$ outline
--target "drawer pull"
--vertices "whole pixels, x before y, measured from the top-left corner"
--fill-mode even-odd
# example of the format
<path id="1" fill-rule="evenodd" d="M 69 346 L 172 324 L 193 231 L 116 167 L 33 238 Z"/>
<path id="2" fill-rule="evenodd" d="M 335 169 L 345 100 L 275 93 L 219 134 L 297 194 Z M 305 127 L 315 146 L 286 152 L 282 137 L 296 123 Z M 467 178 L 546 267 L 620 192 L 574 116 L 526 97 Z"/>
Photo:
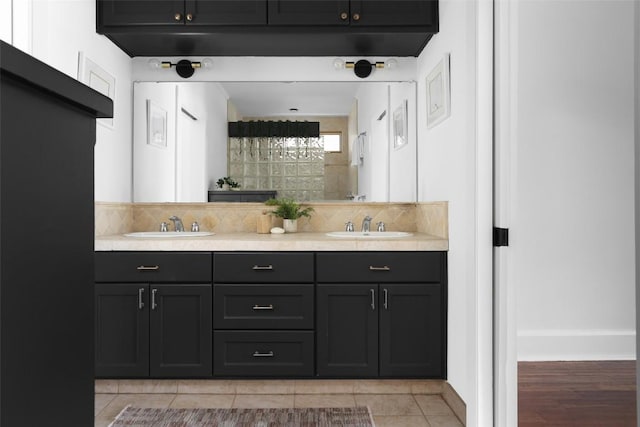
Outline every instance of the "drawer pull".
<path id="1" fill-rule="evenodd" d="M 138 266 L 137 269 L 139 271 L 155 271 L 159 270 L 160 267 L 156 265 L 154 266 L 148 266 L 140 265 L 142 266 Z"/>
<path id="2" fill-rule="evenodd" d="M 272 351 L 266 352 L 268 353 L 264 353 L 257 351 L 256 350 L 253 354 L 253 357 L 274 357 L 274 352 Z"/>
<path id="3" fill-rule="evenodd" d="M 273 270 L 273 266 L 271 265 L 264 266 L 254 265 L 252 268 L 252 269 L 257 271 L 262 270 Z"/>
<path id="4" fill-rule="evenodd" d="M 274 306 L 272 304 L 266 305 L 257 305 L 257 304 L 253 306 L 253 310 L 259 311 L 260 310 L 274 310 Z"/>
<path id="5" fill-rule="evenodd" d="M 369 270 L 372 271 L 390 271 L 391 269 L 390 267 L 386 266 L 381 267 L 369 266 Z"/>

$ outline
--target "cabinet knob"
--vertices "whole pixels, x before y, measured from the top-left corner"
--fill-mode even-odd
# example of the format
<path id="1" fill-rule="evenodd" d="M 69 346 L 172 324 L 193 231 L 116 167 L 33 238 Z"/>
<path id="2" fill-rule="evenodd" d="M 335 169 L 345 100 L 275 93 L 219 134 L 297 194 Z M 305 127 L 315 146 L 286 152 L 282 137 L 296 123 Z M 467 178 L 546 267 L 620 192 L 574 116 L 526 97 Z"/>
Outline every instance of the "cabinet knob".
<path id="1" fill-rule="evenodd" d="M 190 22 L 193 21 L 193 14 L 189 13 L 186 16 L 186 20 Z"/>
<path id="2" fill-rule="evenodd" d="M 175 21 L 180 21 L 182 20 L 182 16 L 181 13 L 175 13 L 174 18 Z"/>
<path id="3" fill-rule="evenodd" d="M 359 21 L 360 17 L 360 14 L 356 13 L 355 13 L 352 18 L 353 18 L 354 21 Z"/>
<path id="4" fill-rule="evenodd" d="M 342 12 L 340 16 L 341 20 L 343 20 L 343 21 L 348 19 L 348 14 L 346 12 Z"/>

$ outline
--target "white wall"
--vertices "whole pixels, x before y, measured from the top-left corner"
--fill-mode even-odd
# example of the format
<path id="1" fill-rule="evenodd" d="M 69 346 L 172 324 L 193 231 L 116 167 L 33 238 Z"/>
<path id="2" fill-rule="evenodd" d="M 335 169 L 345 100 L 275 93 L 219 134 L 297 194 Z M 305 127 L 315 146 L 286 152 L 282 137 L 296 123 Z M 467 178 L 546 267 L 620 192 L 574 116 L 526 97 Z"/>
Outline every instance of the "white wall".
<path id="1" fill-rule="evenodd" d="M 519 5 L 516 90 L 517 95 L 516 146 L 513 159 L 518 178 L 510 235 L 517 296 L 519 360 L 633 359 L 635 354 L 634 264 L 633 147 L 634 116 L 633 29 L 633 1 L 573 1 L 553 2 L 521 1 Z"/>
<path id="2" fill-rule="evenodd" d="M 12 15 L 12 7 L 13 5 L 11 0 L 0 0 L 0 40 L 2 40 L 9 44 L 13 44 L 13 38 L 12 34 L 13 30 Z"/>
<path id="3" fill-rule="evenodd" d="M 369 85 L 362 85 L 356 94 L 358 110 L 357 116 L 359 133 L 366 132 L 363 154 L 363 162 L 358 168 L 358 196 L 366 195 L 366 201 L 388 201 L 388 134 L 389 108 L 388 85 L 380 84 L 373 84 Z M 378 118 L 384 113 L 384 116 L 379 123 Z"/>
<path id="4" fill-rule="evenodd" d="M 357 133 L 366 132 L 365 143 L 365 157 L 362 165 L 358 167 L 358 195 L 366 195 L 366 201 L 414 202 L 417 195 L 416 184 L 416 143 L 416 86 L 414 82 L 391 82 L 386 85 L 362 85 L 356 94 L 357 106 Z M 393 114 L 405 99 L 408 103 L 407 113 L 408 125 L 408 144 L 398 149 L 393 147 Z M 381 121 L 377 120 L 384 111 L 384 116 Z"/>
<path id="5" fill-rule="evenodd" d="M 196 82 L 185 84 L 176 83 L 136 82 L 134 100 L 134 152 L 133 201 L 141 202 L 176 201 L 178 196 L 175 189 L 181 184 L 175 179 L 181 173 L 176 169 L 180 163 L 176 152 L 180 130 L 177 125 L 181 116 L 180 108 L 184 106 L 204 124 L 204 134 L 199 142 L 204 146 L 203 155 L 190 166 L 199 168 L 204 175 L 204 179 L 201 202 L 206 201 L 206 190 L 215 188 L 215 182 L 218 178 L 227 174 L 227 95 L 218 84 Z M 168 121 L 167 134 L 167 148 L 162 149 L 147 144 L 147 98 L 167 112 Z"/>
<path id="6" fill-rule="evenodd" d="M 417 66 L 418 124 L 418 201 L 448 200 L 449 204 L 448 301 L 448 381 L 467 404 L 467 425 L 485 425 L 480 418 L 478 383 L 479 372 L 478 327 L 478 284 L 476 235 L 477 231 L 476 216 L 476 103 L 476 27 L 477 11 L 475 2 L 455 1 L 440 3 L 440 32 L 434 36 L 419 57 Z M 436 126 L 428 130 L 426 123 L 426 77 L 446 53 L 450 54 L 451 116 Z"/>
<path id="7" fill-rule="evenodd" d="M 207 163 L 207 180 L 209 189 L 215 189 L 217 179 L 227 175 L 227 143 L 228 137 L 227 114 L 227 104 L 228 96 L 221 86 L 216 84 L 204 84 L 207 103 L 207 126 L 206 137 L 207 149 L 206 153 Z"/>
<path id="8" fill-rule="evenodd" d="M 177 85 L 169 83 L 156 83 L 147 82 L 135 84 L 134 105 L 134 121 L 133 154 L 134 164 L 133 187 L 133 202 L 176 202 L 176 184 L 175 180 L 176 172 L 176 125 Z M 149 103 L 166 112 L 166 148 L 147 143 L 147 118 Z"/>
<path id="9" fill-rule="evenodd" d="M 416 105 L 416 83 L 391 83 L 389 92 L 390 102 L 390 128 L 391 140 L 389 154 L 389 202 L 412 202 L 417 200 L 417 187 L 416 170 L 417 166 L 416 153 L 417 140 L 416 135 L 416 122 L 417 118 Z M 393 141 L 393 117 L 395 110 L 406 100 L 407 102 L 407 144 L 395 149 Z"/>
<path id="10" fill-rule="evenodd" d="M 78 62 L 78 52 L 82 51 L 91 60 L 116 78 L 116 90 L 114 104 L 114 128 L 97 125 L 95 153 L 95 199 L 101 201 L 131 201 L 131 145 L 132 111 L 131 59 L 105 37 L 95 33 L 95 0 L 13 0 L 14 14 L 19 13 L 20 17 L 14 15 L 13 34 L 19 34 L 18 47 L 73 78 L 77 78 Z M 19 10 L 31 11 L 31 16 L 24 16 Z"/>
<path id="11" fill-rule="evenodd" d="M 415 70 L 416 58 L 410 57 L 396 57 L 397 66 L 391 69 L 374 69 L 370 76 L 364 80 L 357 77 L 351 69 L 336 70 L 333 65 L 334 57 L 212 57 L 212 67 L 199 69 L 188 81 L 208 81 L 231 82 L 256 81 L 298 81 L 303 82 L 326 81 L 409 81 L 415 79 Z M 133 81 L 186 81 L 177 75 L 174 68 L 168 69 L 151 69 L 148 64 L 149 58 L 143 57 L 133 58 Z M 156 57 L 162 61 L 170 61 L 174 63 L 180 59 L 202 60 L 202 57 Z M 355 60 L 366 59 L 372 62 L 385 60 L 389 57 L 359 57 Z M 354 60 L 345 56 L 344 60 Z"/>

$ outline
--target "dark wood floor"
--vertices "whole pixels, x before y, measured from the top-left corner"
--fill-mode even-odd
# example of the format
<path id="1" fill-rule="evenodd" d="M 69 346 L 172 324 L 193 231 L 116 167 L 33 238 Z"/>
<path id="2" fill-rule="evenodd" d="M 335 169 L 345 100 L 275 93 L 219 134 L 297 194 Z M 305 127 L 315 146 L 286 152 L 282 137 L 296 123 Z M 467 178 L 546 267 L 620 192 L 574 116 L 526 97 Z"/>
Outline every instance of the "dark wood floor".
<path id="1" fill-rule="evenodd" d="M 598 361 L 596 362 L 519 362 L 518 367 L 518 411 L 519 427 L 545 426 L 572 427 L 576 426 L 636 427 L 636 374 L 635 361 Z"/>

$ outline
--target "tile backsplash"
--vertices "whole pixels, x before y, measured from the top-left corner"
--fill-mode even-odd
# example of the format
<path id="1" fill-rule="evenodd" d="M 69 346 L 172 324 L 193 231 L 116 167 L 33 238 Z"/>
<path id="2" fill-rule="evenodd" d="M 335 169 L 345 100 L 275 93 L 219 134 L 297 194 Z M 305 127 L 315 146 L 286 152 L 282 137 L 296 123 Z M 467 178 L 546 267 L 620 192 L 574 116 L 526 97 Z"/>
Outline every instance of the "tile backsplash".
<path id="1" fill-rule="evenodd" d="M 256 232 L 258 216 L 272 209 L 261 203 L 118 203 L 96 202 L 95 209 L 96 236 L 115 235 L 135 231 L 157 231 L 162 222 L 169 222 L 168 218 L 174 214 L 182 219 L 186 230 L 194 221 L 198 222 L 202 231 L 212 231 L 218 233 Z M 372 227 L 380 221 L 385 222 L 387 230 L 394 231 L 423 232 L 448 239 L 448 202 L 394 203 L 312 202 L 308 204 L 313 207 L 315 211 L 310 218 L 303 218 L 298 221 L 298 231 L 303 232 L 323 232 L 344 230 L 345 221 L 352 220 L 358 230 L 363 219 L 367 214 L 373 218 Z M 273 226 L 281 226 L 282 220 L 273 217 Z"/>

